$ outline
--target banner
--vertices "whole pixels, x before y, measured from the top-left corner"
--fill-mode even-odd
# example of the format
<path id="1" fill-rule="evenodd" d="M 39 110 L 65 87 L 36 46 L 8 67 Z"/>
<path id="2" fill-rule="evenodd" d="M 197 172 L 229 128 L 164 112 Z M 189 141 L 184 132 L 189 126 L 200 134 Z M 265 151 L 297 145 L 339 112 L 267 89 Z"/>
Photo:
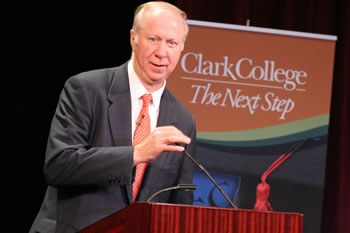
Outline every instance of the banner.
<path id="1" fill-rule="evenodd" d="M 167 86 L 180 100 L 195 117 L 197 124 L 197 158 L 215 177 L 233 200 L 238 204 L 239 208 L 250 209 L 254 207 L 256 195 L 256 187 L 266 169 L 279 157 L 300 141 L 306 141 L 296 152 L 270 175 L 267 180 L 271 188 L 270 202 L 273 210 L 280 211 L 304 213 L 304 232 L 309 233 L 320 232 L 324 177 L 331 95 L 335 42 L 335 36 L 223 24 L 208 22 L 189 20 L 190 32 L 178 66 L 167 82 Z M 197 185 L 194 204 L 230 207 L 227 203 L 201 171 L 196 171 L 194 181 Z"/>

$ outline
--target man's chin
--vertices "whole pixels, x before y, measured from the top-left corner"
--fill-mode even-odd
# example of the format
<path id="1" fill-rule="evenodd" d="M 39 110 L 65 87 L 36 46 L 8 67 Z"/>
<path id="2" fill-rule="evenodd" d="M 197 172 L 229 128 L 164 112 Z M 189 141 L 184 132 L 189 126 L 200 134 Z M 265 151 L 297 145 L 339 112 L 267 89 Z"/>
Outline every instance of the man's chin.
<path id="1" fill-rule="evenodd" d="M 157 81 L 163 81 L 167 78 L 168 74 L 169 73 L 163 72 L 155 72 L 155 71 L 151 73 L 149 77 L 152 79 L 150 80 Z"/>

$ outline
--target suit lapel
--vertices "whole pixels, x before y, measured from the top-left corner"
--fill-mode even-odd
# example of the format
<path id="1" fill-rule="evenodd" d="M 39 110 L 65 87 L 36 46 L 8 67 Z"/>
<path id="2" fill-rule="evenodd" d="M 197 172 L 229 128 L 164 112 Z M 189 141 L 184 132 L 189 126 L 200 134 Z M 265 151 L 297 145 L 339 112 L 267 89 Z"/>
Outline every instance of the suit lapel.
<path id="1" fill-rule="evenodd" d="M 114 146 L 132 146 L 131 133 L 131 100 L 129 86 L 127 68 L 127 62 L 125 64 L 117 68 L 112 78 L 111 84 L 109 89 L 107 98 L 109 99 L 110 105 L 108 109 L 109 125 L 114 144 Z M 126 192 L 130 203 L 132 203 L 132 185 L 126 185 Z"/>
<path id="2" fill-rule="evenodd" d="M 159 113 L 157 124 L 157 126 L 166 126 L 175 125 L 177 121 L 177 115 L 175 114 L 168 114 L 171 113 L 175 113 L 173 103 L 169 92 L 167 88 L 165 88 L 161 99 Z"/>
<path id="3" fill-rule="evenodd" d="M 131 135 L 131 100 L 129 88 L 127 69 L 127 63 L 119 67 L 115 70 L 108 93 L 107 97 L 110 103 L 108 111 L 109 121 L 113 139 L 115 146 L 124 146 L 132 144 Z"/>
<path id="4" fill-rule="evenodd" d="M 157 123 L 157 127 L 164 126 L 175 126 L 177 121 L 177 117 L 174 110 L 174 107 L 171 100 L 169 92 L 167 88 L 165 88 L 162 96 L 159 109 L 159 113 Z M 155 164 L 164 164 L 164 161 L 168 155 L 169 152 L 164 152 L 158 159 L 154 160 L 149 163 L 151 166 L 150 167 L 150 168 L 154 167 L 152 165 Z"/>

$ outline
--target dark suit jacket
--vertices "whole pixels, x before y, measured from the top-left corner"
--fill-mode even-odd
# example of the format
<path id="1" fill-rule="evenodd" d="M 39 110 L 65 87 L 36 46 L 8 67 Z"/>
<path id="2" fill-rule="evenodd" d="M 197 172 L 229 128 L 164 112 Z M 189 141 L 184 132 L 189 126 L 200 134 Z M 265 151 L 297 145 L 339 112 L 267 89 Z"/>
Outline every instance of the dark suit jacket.
<path id="1" fill-rule="evenodd" d="M 47 148 L 44 169 L 44 175 L 49 186 L 43 203 L 30 232 L 51 232 L 63 233 L 75 232 L 131 204 L 132 194 L 133 164 L 133 151 L 131 135 L 131 102 L 126 64 L 119 67 L 98 70 L 82 73 L 67 80 L 61 95 L 52 123 Z M 193 164 L 182 152 L 168 152 L 162 154 L 159 158 L 149 163 L 139 194 L 138 201 L 145 201 L 156 191 L 182 183 L 192 183 Z M 161 99 L 158 126 L 173 125 L 192 138 L 192 143 L 185 149 L 191 154 L 195 155 L 195 121 L 182 104 L 165 88 Z M 160 195 L 153 201 L 162 202 L 192 204 L 193 195 L 191 192 L 175 191 Z"/>

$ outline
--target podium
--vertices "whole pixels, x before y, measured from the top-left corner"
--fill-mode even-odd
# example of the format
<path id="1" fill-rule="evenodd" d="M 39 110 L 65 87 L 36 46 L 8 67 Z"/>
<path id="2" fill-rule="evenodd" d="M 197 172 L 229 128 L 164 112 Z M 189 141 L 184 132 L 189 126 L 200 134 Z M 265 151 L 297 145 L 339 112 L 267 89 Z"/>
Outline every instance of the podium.
<path id="1" fill-rule="evenodd" d="M 186 205 L 182 205 L 142 202 L 137 202 L 79 231 L 78 233 L 303 233 L 303 215 L 298 213 L 288 213 L 269 211 L 265 212 L 259 211 L 239 209 L 209 207 Z"/>

